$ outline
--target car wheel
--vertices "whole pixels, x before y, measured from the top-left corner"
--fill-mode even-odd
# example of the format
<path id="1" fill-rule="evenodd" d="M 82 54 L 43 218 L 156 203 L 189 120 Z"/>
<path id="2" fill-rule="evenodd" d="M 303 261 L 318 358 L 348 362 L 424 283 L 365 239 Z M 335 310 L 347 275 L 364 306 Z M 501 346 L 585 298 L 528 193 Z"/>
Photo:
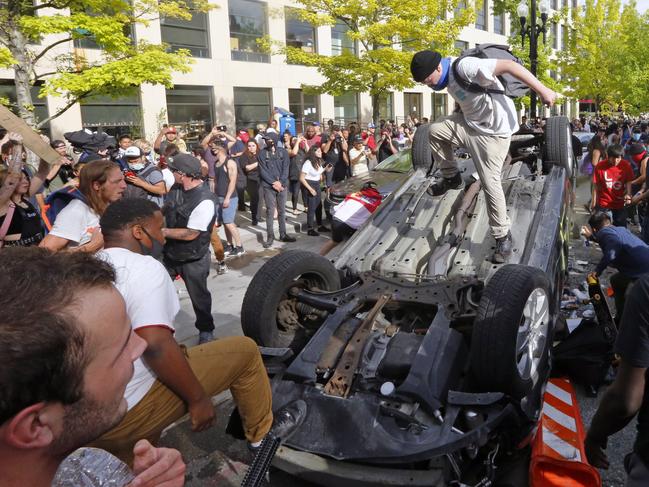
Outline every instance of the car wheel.
<path id="1" fill-rule="evenodd" d="M 289 347 L 296 351 L 300 350 L 306 343 L 313 332 L 321 325 L 324 318 L 312 308 L 297 302 L 295 298 L 290 296 L 289 290 L 296 287 L 313 291 L 334 291 L 340 289 L 340 278 L 338 272 L 330 261 L 321 256 L 308 251 L 296 250 L 288 250 L 272 258 L 262 266 L 250 282 L 243 300 L 241 314 L 241 321 L 244 334 L 253 339 L 261 346 L 274 347 Z"/>
<path id="2" fill-rule="evenodd" d="M 471 355 L 471 369 L 477 385 L 481 390 L 506 393 L 519 399 L 523 399 L 537 389 L 539 379 L 544 380 L 549 362 L 550 344 L 550 327 L 552 295 L 548 278 L 540 269 L 521 265 L 505 265 L 498 270 L 487 283 L 481 298 L 477 315 L 472 332 Z"/>
<path id="3" fill-rule="evenodd" d="M 562 167 L 566 170 L 568 178 L 571 178 L 574 171 L 575 161 L 572 146 L 572 138 L 569 120 L 567 117 L 559 116 L 547 118 L 545 133 L 545 146 L 543 162 L 543 173 L 548 174 L 553 166 L 557 166 Z"/>
<path id="4" fill-rule="evenodd" d="M 430 124 L 421 124 L 414 133 L 411 151 L 411 159 L 414 170 L 421 169 L 428 171 L 431 167 L 433 163 L 433 159 L 429 136 L 429 130 Z"/>

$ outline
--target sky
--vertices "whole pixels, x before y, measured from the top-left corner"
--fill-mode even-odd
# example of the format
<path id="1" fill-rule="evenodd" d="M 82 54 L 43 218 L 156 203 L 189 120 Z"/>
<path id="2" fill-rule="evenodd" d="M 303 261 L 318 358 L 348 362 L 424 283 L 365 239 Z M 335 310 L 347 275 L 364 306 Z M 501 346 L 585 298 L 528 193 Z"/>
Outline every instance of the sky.
<path id="1" fill-rule="evenodd" d="M 642 13 L 646 12 L 649 8 L 649 0 L 636 0 L 638 12 Z M 623 0 L 623 3 L 625 4 L 629 2 L 627 2 Z"/>

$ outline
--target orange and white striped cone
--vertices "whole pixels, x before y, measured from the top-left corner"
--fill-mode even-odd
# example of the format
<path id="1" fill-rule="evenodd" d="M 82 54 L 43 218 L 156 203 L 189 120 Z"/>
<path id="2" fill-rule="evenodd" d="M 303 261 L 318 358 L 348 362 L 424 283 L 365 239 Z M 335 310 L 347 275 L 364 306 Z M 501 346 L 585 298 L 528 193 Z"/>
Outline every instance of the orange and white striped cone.
<path id="1" fill-rule="evenodd" d="M 601 487 L 601 479 L 597 469 L 588 464 L 584 448 L 585 433 L 574 389 L 569 380 L 564 378 L 554 378 L 549 380 L 544 397 L 543 409 L 536 436 L 533 444 L 530 468 L 530 487 Z"/>

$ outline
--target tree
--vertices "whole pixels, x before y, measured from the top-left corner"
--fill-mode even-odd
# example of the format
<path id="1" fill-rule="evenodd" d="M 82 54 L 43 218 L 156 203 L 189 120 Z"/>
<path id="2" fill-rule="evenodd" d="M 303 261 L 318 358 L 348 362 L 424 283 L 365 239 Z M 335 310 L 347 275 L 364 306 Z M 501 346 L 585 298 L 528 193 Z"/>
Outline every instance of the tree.
<path id="1" fill-rule="evenodd" d="M 303 86 L 307 91 L 337 95 L 350 91 L 371 93 L 374 121 L 379 119 L 379 100 L 393 90 L 401 90 L 413 86 L 409 66 L 414 50 L 435 49 L 443 53 L 450 53 L 461 29 L 473 19 L 473 9 L 465 9 L 456 17 L 446 18 L 457 4 L 459 0 L 370 0 L 363 2 L 352 0 L 297 0 L 304 8 L 295 9 L 295 16 L 315 26 L 342 24 L 346 27 L 349 39 L 359 44 L 361 48 L 358 54 L 345 49 L 340 55 L 327 56 L 314 53 L 306 53 L 295 47 L 280 45 L 279 51 L 286 54 L 287 62 L 316 67 L 326 80 L 319 86 Z"/>
<path id="2" fill-rule="evenodd" d="M 570 33 L 568 45 L 561 55 L 561 65 L 564 73 L 571 78 L 571 94 L 576 98 L 594 98 L 598 111 L 616 111 L 620 108 L 633 114 L 649 110 L 649 96 L 646 92 L 646 85 L 649 80 L 649 65 L 644 52 L 642 39 L 649 35 L 648 15 L 639 15 L 634 0 L 623 7 L 619 0 L 586 0 L 585 5 L 573 13 L 573 27 Z"/>
<path id="3" fill-rule="evenodd" d="M 192 60 L 187 50 L 169 52 L 167 46 L 150 44 L 142 41 L 134 42 L 131 35 L 136 24 L 147 25 L 150 21 L 161 16 L 191 19 L 192 10 L 205 12 L 212 8 L 206 0 L 47 0 L 39 3 L 29 0 L 7 0 L 0 3 L 0 65 L 11 66 L 15 75 L 18 115 L 32 127 L 39 128 L 85 98 L 98 95 L 121 96 L 144 83 L 161 84 L 172 87 L 171 75 L 173 71 L 188 72 Z M 39 96 L 53 95 L 66 98 L 64 106 L 45 120 L 36 121 L 30 87 L 37 83 L 42 83 Z M 84 40 L 93 42 L 102 51 L 90 59 L 79 49 L 61 54 L 57 47 L 70 42 Z M 53 66 L 54 70 L 47 71 L 46 66 Z"/>

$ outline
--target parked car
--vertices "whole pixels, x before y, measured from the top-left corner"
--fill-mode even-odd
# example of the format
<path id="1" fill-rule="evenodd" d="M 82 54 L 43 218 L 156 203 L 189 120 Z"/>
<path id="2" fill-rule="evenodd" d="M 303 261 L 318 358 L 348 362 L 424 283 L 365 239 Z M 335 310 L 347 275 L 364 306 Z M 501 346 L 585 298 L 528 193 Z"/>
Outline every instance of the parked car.
<path id="1" fill-rule="evenodd" d="M 288 250 L 270 259 L 253 278 L 243 300 L 241 315 L 243 332 L 263 346 L 275 348 L 271 355 L 288 357 L 273 369 L 273 407 L 277 409 L 301 397 L 307 404 L 306 420 L 278 451 L 275 466 L 322 485 L 415 485 L 419 486 L 492 485 L 499 459 L 529 443 L 536 428 L 550 365 L 550 350 L 566 272 L 570 215 L 572 154 L 567 117 L 549 118 L 544 139 L 517 142 L 516 152 L 524 146 L 537 147 L 536 156 L 541 164 L 531 164 L 527 155 L 505 167 L 502 179 L 515 248 L 508 264 L 493 264 L 490 259 L 496 242 L 490 234 L 485 199 L 478 180 L 472 177 L 471 159 L 460 161 L 465 171 L 466 190 L 450 190 L 442 196 L 431 196 L 427 191 L 434 179 L 428 175 L 432 160 L 425 130 L 417 130 L 412 151 L 413 172 L 403 176 L 402 182 L 332 260 L 303 250 Z"/>

